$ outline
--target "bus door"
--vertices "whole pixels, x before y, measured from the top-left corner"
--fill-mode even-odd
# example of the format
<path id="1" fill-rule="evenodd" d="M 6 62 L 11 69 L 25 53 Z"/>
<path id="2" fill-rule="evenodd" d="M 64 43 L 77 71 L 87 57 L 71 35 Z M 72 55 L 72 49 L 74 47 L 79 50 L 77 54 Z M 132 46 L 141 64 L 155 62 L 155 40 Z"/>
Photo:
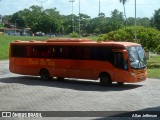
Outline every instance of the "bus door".
<path id="1" fill-rule="evenodd" d="M 124 61 L 123 52 L 114 52 L 114 67 L 115 65 L 114 70 L 114 71 L 113 75 L 114 73 L 113 77 L 113 81 L 121 82 L 125 81 L 124 80 L 125 73 L 124 64 L 123 65 Z"/>

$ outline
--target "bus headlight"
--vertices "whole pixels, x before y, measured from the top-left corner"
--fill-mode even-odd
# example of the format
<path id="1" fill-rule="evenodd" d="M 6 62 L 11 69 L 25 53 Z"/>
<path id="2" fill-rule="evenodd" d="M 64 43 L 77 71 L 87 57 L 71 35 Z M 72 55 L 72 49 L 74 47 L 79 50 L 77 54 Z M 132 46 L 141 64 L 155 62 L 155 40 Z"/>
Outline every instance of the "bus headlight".
<path id="1" fill-rule="evenodd" d="M 136 77 L 136 74 L 131 72 L 130 71 L 131 76 Z"/>

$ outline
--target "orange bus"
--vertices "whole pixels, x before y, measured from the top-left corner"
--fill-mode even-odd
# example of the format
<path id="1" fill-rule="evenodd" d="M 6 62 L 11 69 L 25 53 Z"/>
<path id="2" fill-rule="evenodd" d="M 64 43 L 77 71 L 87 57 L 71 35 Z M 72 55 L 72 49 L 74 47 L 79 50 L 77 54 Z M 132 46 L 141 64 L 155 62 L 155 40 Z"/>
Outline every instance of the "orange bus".
<path id="1" fill-rule="evenodd" d="M 50 79 L 54 77 L 61 78 L 70 78 L 87 79 L 100 80 L 101 85 L 110 84 L 113 82 L 117 82 L 118 84 L 122 84 L 125 82 L 130 83 L 139 82 L 145 80 L 147 75 L 146 65 L 146 61 L 143 49 L 140 44 L 133 43 L 129 42 L 98 42 L 87 39 L 86 40 L 82 39 L 66 39 L 57 39 L 41 41 L 34 41 L 36 40 L 26 41 L 17 40 L 10 43 L 10 48 L 9 67 L 11 72 L 19 74 L 26 75 L 40 76 L 44 80 Z"/>

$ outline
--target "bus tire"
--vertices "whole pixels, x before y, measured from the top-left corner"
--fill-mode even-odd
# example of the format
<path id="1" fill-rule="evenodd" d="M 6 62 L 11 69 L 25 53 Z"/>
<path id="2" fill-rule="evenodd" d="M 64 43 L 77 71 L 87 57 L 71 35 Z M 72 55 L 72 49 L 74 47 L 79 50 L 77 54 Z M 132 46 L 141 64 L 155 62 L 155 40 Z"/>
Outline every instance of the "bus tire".
<path id="1" fill-rule="evenodd" d="M 47 80 L 51 80 L 52 77 L 50 75 L 47 69 L 41 69 L 40 71 L 40 75 L 41 79 L 47 81 Z"/>
<path id="2" fill-rule="evenodd" d="M 112 82 L 109 75 L 108 74 L 104 74 L 104 73 L 100 75 L 100 84 L 104 86 L 105 85 L 111 85 L 112 83 Z"/>
<path id="3" fill-rule="evenodd" d="M 57 77 L 57 80 L 60 81 L 64 81 L 65 79 L 61 77 Z"/>
<path id="4" fill-rule="evenodd" d="M 120 86 L 124 85 L 124 82 L 118 82 L 116 83 Z"/>

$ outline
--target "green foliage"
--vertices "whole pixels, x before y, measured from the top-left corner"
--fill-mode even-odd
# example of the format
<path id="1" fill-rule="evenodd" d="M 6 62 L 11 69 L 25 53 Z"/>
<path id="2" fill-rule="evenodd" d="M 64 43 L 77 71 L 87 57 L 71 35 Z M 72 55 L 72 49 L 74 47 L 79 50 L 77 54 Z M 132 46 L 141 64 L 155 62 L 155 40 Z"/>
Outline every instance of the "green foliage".
<path id="1" fill-rule="evenodd" d="M 35 32 L 41 31 L 45 33 L 56 33 L 61 31 L 62 21 L 62 17 L 59 13 L 55 8 L 53 9 L 49 9 L 43 10 L 41 7 L 37 6 L 32 6 L 28 9 L 25 9 L 17 12 L 12 15 L 10 20 L 12 23 L 16 23 L 14 22 L 16 21 L 17 26 L 22 28 L 26 27 L 30 27 L 34 33 Z"/>
<path id="2" fill-rule="evenodd" d="M 1 22 L 0 24 L 0 28 L 4 26 Z"/>
<path id="3" fill-rule="evenodd" d="M 156 9 L 154 15 L 151 20 L 151 26 L 156 28 L 160 30 L 160 23 L 159 25 L 160 21 L 160 9 L 157 10 Z"/>
<path id="4" fill-rule="evenodd" d="M 159 55 L 160 53 L 160 45 L 158 45 L 157 49 L 156 47 L 156 51 Z"/>
<path id="5" fill-rule="evenodd" d="M 63 33 L 66 34 L 68 34 L 72 32 L 73 30 L 73 25 L 72 27 L 73 23 L 72 22 L 74 21 L 74 24 L 76 24 L 76 27 L 77 26 L 79 25 L 75 23 L 76 20 L 77 21 L 78 21 L 78 17 L 75 15 L 66 15 L 68 16 L 64 16 L 62 17 L 63 21 L 62 25 L 64 29 Z M 71 20 L 73 19 L 73 21 Z"/>
<path id="6" fill-rule="evenodd" d="M 71 33 L 68 35 L 72 38 L 78 38 L 79 36 L 79 34 L 75 32 Z"/>
<path id="7" fill-rule="evenodd" d="M 151 27 L 150 26 L 150 19 L 145 17 L 143 18 L 136 18 L 136 22 L 137 26 Z M 127 25 L 130 26 L 134 26 L 135 24 L 135 18 L 131 17 L 127 18 Z"/>
<path id="8" fill-rule="evenodd" d="M 89 29 L 87 29 L 88 33 L 92 33 L 101 34 L 107 33 L 114 30 L 119 30 L 117 29 L 123 28 L 124 24 L 124 21 L 122 12 L 119 12 L 116 8 L 115 10 L 111 12 L 111 17 L 109 18 L 110 17 L 105 17 L 104 13 L 101 13 L 99 17 L 94 18 L 89 21 L 88 25 L 87 25 Z"/>
<path id="9" fill-rule="evenodd" d="M 136 42 L 140 43 L 143 47 L 145 47 L 149 50 L 153 51 L 160 43 L 160 31 L 156 30 L 158 29 L 150 28 L 146 28 L 142 26 L 137 26 L 136 29 L 137 39 L 139 40 L 135 41 L 134 40 L 134 35 L 135 27 L 133 26 L 129 27 L 125 27 L 116 31 L 113 31 L 107 34 L 100 35 L 99 41 L 100 40 L 106 40 L 121 41 L 125 41 Z"/>

